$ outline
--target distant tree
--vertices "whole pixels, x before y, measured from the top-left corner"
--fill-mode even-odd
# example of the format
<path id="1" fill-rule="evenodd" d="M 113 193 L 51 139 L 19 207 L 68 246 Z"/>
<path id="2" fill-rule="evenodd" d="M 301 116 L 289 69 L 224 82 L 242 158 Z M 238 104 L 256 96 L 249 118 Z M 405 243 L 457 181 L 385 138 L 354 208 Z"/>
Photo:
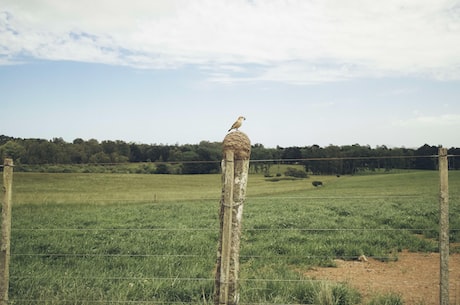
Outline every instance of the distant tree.
<path id="1" fill-rule="evenodd" d="M 116 143 L 113 141 L 102 141 L 101 143 L 102 149 L 104 153 L 109 155 L 116 152 Z"/>
<path id="2" fill-rule="evenodd" d="M 0 146 L 0 154 L 2 158 L 2 160 L 5 158 L 12 158 L 14 161 L 19 162 L 23 157 L 25 153 L 25 150 L 23 146 L 13 140 L 10 140 L 4 144 Z"/>
<path id="3" fill-rule="evenodd" d="M 130 145 L 126 143 L 123 141 L 117 140 L 116 143 L 116 152 L 121 156 L 125 157 L 126 160 L 129 160 L 130 154 Z M 126 162 L 125 160 L 124 162 Z"/>
<path id="4" fill-rule="evenodd" d="M 11 137 L 4 135 L 0 135 L 0 146 L 6 144 L 8 141 L 15 140 L 13 137 Z"/>
<path id="5" fill-rule="evenodd" d="M 448 160 L 450 161 L 449 166 L 450 169 L 456 170 L 460 169 L 460 148 L 451 148 L 448 150 L 448 154 L 455 156 L 453 157 L 452 157 Z"/>
<path id="6" fill-rule="evenodd" d="M 73 140 L 72 144 L 77 145 L 82 145 L 84 144 L 84 140 L 80 138 L 77 138 Z"/>
<path id="7" fill-rule="evenodd" d="M 90 156 L 89 161 L 91 163 L 99 164 L 108 163 L 112 163 L 112 159 L 111 159 L 110 155 L 107 154 L 101 151 L 97 153 Z"/>
<path id="8" fill-rule="evenodd" d="M 199 163 L 200 159 L 198 154 L 196 152 L 192 151 L 187 151 L 182 154 L 183 160 L 181 160 L 186 162 L 182 164 L 182 173 L 185 174 L 200 174 L 204 172 L 203 165 L 203 163 Z"/>
<path id="9" fill-rule="evenodd" d="M 44 153 L 42 151 L 41 144 L 47 141 L 40 139 L 26 139 L 22 144 L 25 150 L 25 153 L 23 159 L 22 158 L 23 163 L 28 164 L 42 164 L 46 163 L 46 160 L 43 160 L 44 156 L 43 157 Z"/>
<path id="10" fill-rule="evenodd" d="M 281 157 L 283 159 L 301 159 L 302 157 L 302 153 L 300 147 L 290 147 L 283 149 L 283 151 Z"/>
<path id="11" fill-rule="evenodd" d="M 215 173 L 219 172 L 220 166 L 219 162 L 222 156 L 220 143 L 213 143 L 205 141 L 201 141 L 199 145 L 187 146 L 190 150 L 186 151 L 181 154 L 182 160 L 187 162 L 182 165 L 182 173 L 187 174 L 202 174 Z"/>
<path id="12" fill-rule="evenodd" d="M 203 173 L 218 173 L 220 168 L 220 161 L 222 158 L 222 144 L 215 142 L 201 141 L 196 149 L 198 155 L 200 160 L 205 161 L 202 165 L 202 169 Z"/>
<path id="13" fill-rule="evenodd" d="M 324 163 L 324 161 L 316 160 L 309 160 L 301 162 L 304 166 L 306 171 L 317 175 L 320 174 L 328 174 L 327 164 Z M 326 156 L 323 149 L 318 145 L 315 144 L 309 147 L 304 147 L 302 150 L 302 158 L 307 159 L 311 159 L 322 158 Z"/>
<path id="14" fill-rule="evenodd" d="M 264 145 L 258 143 L 251 146 L 251 160 L 267 160 L 276 159 L 275 154 L 276 150 L 275 149 L 265 148 Z M 253 173 L 264 173 L 269 175 L 269 172 L 270 164 L 261 162 L 251 162 L 250 165 L 250 171 Z"/>
<path id="15" fill-rule="evenodd" d="M 426 157 L 419 157 L 415 159 L 415 168 L 418 169 L 431 170 L 435 170 L 437 166 L 437 162 L 436 164 L 437 159 L 436 159 L 431 156 L 437 155 L 438 151 L 438 147 L 434 146 L 429 146 L 427 143 L 416 150 L 415 153 L 418 156 L 428 156 Z"/>
<path id="16" fill-rule="evenodd" d="M 54 157 L 53 155 L 52 163 L 62 164 L 66 164 L 70 163 L 70 155 L 69 151 L 71 146 L 62 138 L 60 137 L 58 138 L 54 138 L 49 142 L 53 144 L 53 145 L 48 146 L 48 149 L 54 152 Z"/>
<path id="17" fill-rule="evenodd" d="M 142 149 L 143 145 L 139 145 L 132 143 L 129 146 L 129 161 L 132 162 L 143 162 L 147 161 L 144 154 Z"/>
<path id="18" fill-rule="evenodd" d="M 85 143 L 83 139 L 79 138 L 78 138 L 73 141 L 73 142 L 69 149 L 69 152 L 71 163 L 76 164 L 80 164 L 87 163 L 88 161 L 88 157 L 85 151 Z"/>
<path id="19" fill-rule="evenodd" d="M 170 147 L 171 146 L 155 145 L 150 145 L 146 151 L 146 155 L 147 159 L 153 162 L 156 161 L 160 160 L 165 162 L 169 161 Z"/>
<path id="20" fill-rule="evenodd" d="M 110 154 L 110 163 L 124 163 L 128 162 L 129 158 L 127 156 L 121 155 L 117 152 L 113 152 L 115 153 Z"/>
<path id="21" fill-rule="evenodd" d="M 84 143 L 84 150 L 88 160 L 90 158 L 92 156 L 103 151 L 102 147 L 96 139 L 90 139 Z"/>
<path id="22" fill-rule="evenodd" d="M 264 145 L 260 144 L 255 144 L 251 146 L 251 159 L 254 160 L 266 160 L 273 159 L 273 149 L 269 149 L 264 147 Z"/>
<path id="23" fill-rule="evenodd" d="M 73 164 L 96 163 L 152 162 L 158 161 L 167 162 L 187 162 L 180 166 L 168 166 L 173 172 L 192 173 L 216 173 L 220 171 L 220 161 L 222 157 L 222 143 L 216 142 L 202 141 L 198 144 L 173 145 L 128 143 L 119 140 L 115 141 L 107 140 L 100 143 L 95 139 L 85 140 L 77 138 L 70 143 L 59 137 L 49 140 L 28 138 L 28 139 L 16 138 L 0 135 L 0 157 L 9 156 L 24 165 L 31 164 Z M 260 144 L 253 144 L 251 154 L 251 161 L 270 160 L 263 162 L 250 162 L 251 172 L 270 175 L 270 166 L 274 164 L 287 164 L 291 163 L 302 164 L 306 172 L 316 174 L 332 174 L 336 175 L 353 174 L 362 170 L 372 170 L 381 169 L 390 170 L 395 168 L 408 169 L 428 169 L 432 170 L 437 168 L 437 159 L 433 157 L 438 154 L 438 147 L 426 144 L 417 149 L 399 148 L 389 148 L 384 145 L 372 149 L 369 145 L 361 145 L 357 144 L 342 146 L 329 145 L 323 148 L 316 144 L 303 147 L 285 147 L 267 148 Z M 449 158 L 449 169 L 460 169 L 460 148 L 453 147 L 449 149 L 449 155 L 457 155 Z M 161 166 L 159 171 L 166 171 Z"/>

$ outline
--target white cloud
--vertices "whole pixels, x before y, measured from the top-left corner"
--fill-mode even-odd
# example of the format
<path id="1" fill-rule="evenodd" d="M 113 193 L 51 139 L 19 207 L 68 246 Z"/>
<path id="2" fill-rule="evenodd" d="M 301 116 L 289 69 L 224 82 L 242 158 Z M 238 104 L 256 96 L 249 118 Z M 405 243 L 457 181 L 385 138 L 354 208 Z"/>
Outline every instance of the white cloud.
<path id="1" fill-rule="evenodd" d="M 432 0 L 409 1 L 392 0 L 379 2 L 358 0 L 347 1 L 331 0 L 322 1 L 282 0 L 214 0 L 114 1 L 104 0 L 92 1 L 32 0 L 24 1 L 6 0 L 0 11 L 0 63 L 11 62 L 23 56 L 51 60 L 70 60 L 125 65 L 141 68 L 165 68 L 191 64 L 214 67 L 216 72 L 210 74 L 211 80 L 224 82 L 263 80 L 294 83 L 306 83 L 344 80 L 362 76 L 413 75 L 441 79 L 460 79 L 460 4 L 452 0 Z M 257 68 L 250 73 L 240 73 L 248 64 Z"/>
<path id="2" fill-rule="evenodd" d="M 392 124 L 396 126 L 407 127 L 423 128 L 442 127 L 456 126 L 460 127 L 460 114 L 441 114 L 443 115 L 431 116 L 426 116 L 420 115 L 414 118 L 403 120 L 397 120 Z"/>

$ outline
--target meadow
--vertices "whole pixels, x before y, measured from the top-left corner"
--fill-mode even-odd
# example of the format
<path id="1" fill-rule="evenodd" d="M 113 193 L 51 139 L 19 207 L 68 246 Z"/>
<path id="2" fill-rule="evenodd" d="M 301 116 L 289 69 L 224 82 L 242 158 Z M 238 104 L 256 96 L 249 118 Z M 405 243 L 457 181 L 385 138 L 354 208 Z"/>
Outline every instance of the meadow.
<path id="1" fill-rule="evenodd" d="M 208 304 L 213 302 L 214 274 L 218 236 L 218 215 L 221 186 L 221 175 L 179 175 L 18 173 L 14 175 L 10 304 Z M 438 251 L 438 173 L 434 171 L 401 171 L 396 173 L 350 176 L 314 176 L 307 179 L 272 181 L 260 175 L 250 175 L 244 212 L 241 251 L 240 303 L 327 304 L 327 296 L 334 299 L 336 304 L 361 304 L 360 294 L 345 283 L 325 283 L 306 278 L 303 271 L 316 266 L 334 266 L 334 259 L 356 260 L 362 254 L 385 261 L 397 260 L 399 251 L 434 252 Z M 451 253 L 459 250 L 456 246 L 460 239 L 459 206 L 460 172 L 450 171 Z M 322 180 L 324 187 L 312 187 L 312 180 Z"/>

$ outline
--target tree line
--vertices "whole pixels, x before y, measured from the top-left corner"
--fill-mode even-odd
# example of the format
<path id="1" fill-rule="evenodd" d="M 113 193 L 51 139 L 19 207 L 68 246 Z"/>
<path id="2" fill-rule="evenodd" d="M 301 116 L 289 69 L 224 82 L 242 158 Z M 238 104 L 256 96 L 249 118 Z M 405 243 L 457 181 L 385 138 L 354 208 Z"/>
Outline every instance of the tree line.
<path id="1" fill-rule="evenodd" d="M 40 139 L 24 139 L 0 135 L 0 155 L 3 159 L 7 157 L 12 158 L 18 167 L 41 166 L 53 164 L 68 165 L 100 165 L 132 163 L 154 163 L 152 173 L 198 174 L 203 173 L 218 173 L 220 169 L 220 162 L 222 158 L 222 146 L 220 142 L 214 142 L 202 141 L 197 144 L 174 145 L 129 143 L 120 140 L 114 141 L 109 140 L 99 141 L 95 139 L 85 140 L 78 138 L 69 143 L 60 138 L 54 138 L 50 140 Z M 356 144 L 343 146 L 330 145 L 326 147 L 315 145 L 299 147 L 285 147 L 267 148 L 260 144 L 253 144 L 251 154 L 251 171 L 265 173 L 271 165 L 283 163 L 303 165 L 306 172 L 313 174 L 353 174 L 365 170 L 417 169 L 432 170 L 437 169 L 437 159 L 432 157 L 438 153 L 438 146 L 431 146 L 426 144 L 416 149 L 406 148 L 389 148 L 383 145 L 373 148 L 369 146 Z M 449 148 L 448 153 L 456 156 L 449 159 L 449 169 L 460 169 L 460 148 Z"/>

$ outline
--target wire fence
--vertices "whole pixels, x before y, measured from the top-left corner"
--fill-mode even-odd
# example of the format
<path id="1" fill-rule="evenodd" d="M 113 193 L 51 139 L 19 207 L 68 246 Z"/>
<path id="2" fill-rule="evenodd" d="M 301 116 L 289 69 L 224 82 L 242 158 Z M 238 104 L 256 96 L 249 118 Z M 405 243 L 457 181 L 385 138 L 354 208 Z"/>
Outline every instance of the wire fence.
<path id="1" fill-rule="evenodd" d="M 249 160 L 251 164 L 302 164 L 313 161 L 321 162 L 338 161 L 359 161 L 384 160 L 431 159 L 436 160 L 438 157 L 437 153 L 432 155 L 399 155 L 377 156 L 365 156 L 315 157 L 289 158 L 254 159 Z M 26 163 L 18 165 L 13 165 L 13 167 L 27 168 L 31 168 L 51 166 L 65 166 L 86 167 L 90 166 L 109 167 L 150 164 L 151 165 L 176 165 L 180 164 L 184 165 L 205 164 L 220 164 L 222 160 L 181 160 L 161 161 L 138 162 L 102 162 L 80 163 Z M 456 154 L 448 154 L 447 156 L 451 162 L 452 161 L 460 158 L 460 155 Z M 394 169 L 406 169 L 395 166 Z M 0 168 L 1 170 L 4 166 L 0 164 Z"/>
<path id="2" fill-rule="evenodd" d="M 13 225 L 13 243 L 10 294 L 10 304 L 212 304 L 216 243 L 219 229 L 215 221 L 211 227 L 190 226 L 197 215 L 181 216 L 177 208 L 177 218 L 187 224 L 183 227 L 172 217 L 168 225 L 148 228 L 128 227 L 107 227 L 91 224 L 98 227 L 53 227 L 53 215 L 47 215 L 45 223 L 39 226 L 22 227 Z M 268 196 L 248 197 L 245 209 L 241 261 L 243 266 L 240 281 L 243 296 L 252 301 L 241 300 L 240 304 L 310 304 L 300 295 L 307 293 L 302 289 L 313 282 L 323 282 L 323 279 L 309 278 L 307 270 L 316 264 L 333 266 L 337 258 L 356 262 L 360 255 L 366 255 L 367 259 L 389 262 L 397 259 L 397 253 L 384 254 L 386 249 L 376 249 L 356 246 L 354 242 L 360 235 L 375 236 L 385 233 L 371 242 L 398 247 L 398 243 L 391 243 L 391 239 L 410 236 L 411 242 L 420 242 L 421 251 L 437 251 L 437 241 L 433 237 L 440 233 L 433 220 L 425 225 L 416 226 L 424 216 L 436 216 L 438 210 L 435 196 L 406 194 L 390 195 L 358 195 L 352 196 L 329 195 L 317 196 Z M 364 221 L 379 213 L 368 213 L 358 222 L 346 222 L 364 208 L 378 210 L 387 201 L 396 206 L 407 205 L 408 216 L 412 210 L 419 217 L 407 218 L 405 222 L 391 223 L 392 212 L 379 222 Z M 313 220 L 300 217 L 300 209 L 315 210 L 306 217 L 318 217 L 324 212 L 334 220 L 326 226 L 320 226 Z M 419 288 L 433 283 L 421 279 L 416 282 L 397 283 L 402 286 Z M 297 162 L 318 160 L 317 158 L 284 160 L 256 160 L 252 162 Z M 21 217 L 33 218 L 27 208 L 14 210 L 26 215 L 15 215 L 15 225 Z M 297 294 L 289 302 L 275 295 L 283 291 Z M 458 281 L 454 281 L 453 288 L 455 305 L 460 303 Z M 91 274 L 103 270 L 92 264 L 105 264 L 103 269 L 113 269 L 113 274 Z M 24 251 L 22 245 L 14 245 L 15 240 L 29 243 L 28 251 Z M 460 232 L 460 227 L 452 227 L 449 232 L 454 235 Z M 209 212 L 209 206 L 197 205 L 197 209 Z M 334 242 L 342 244 L 339 251 L 329 244 Z M 394 287 L 395 282 L 381 282 L 383 286 Z M 267 200 L 279 203 L 283 207 L 270 206 Z M 417 206 L 430 201 L 429 206 L 420 210 Z M 326 243 L 336 250 L 321 249 Z M 149 220 L 134 225 L 150 225 Z M 169 248 L 168 240 L 176 244 L 174 248 Z M 118 219 L 118 225 L 124 226 L 123 219 Z M 39 224 L 43 217 L 37 217 L 35 224 Z M 80 274 L 79 267 L 89 274 Z M 34 294 L 25 293 L 33 287 Z M 91 241 L 92 235 L 97 235 L 98 239 Z M 266 219 L 261 218 L 258 214 L 267 215 Z M 195 248 L 195 242 L 204 244 Z M 438 302 L 435 298 L 426 303 Z M 56 251 L 64 247 L 68 251 Z M 296 212 L 282 213 L 291 209 Z M 65 247 L 59 245 L 64 240 Z M 80 217 L 88 215 L 83 212 Z"/>

